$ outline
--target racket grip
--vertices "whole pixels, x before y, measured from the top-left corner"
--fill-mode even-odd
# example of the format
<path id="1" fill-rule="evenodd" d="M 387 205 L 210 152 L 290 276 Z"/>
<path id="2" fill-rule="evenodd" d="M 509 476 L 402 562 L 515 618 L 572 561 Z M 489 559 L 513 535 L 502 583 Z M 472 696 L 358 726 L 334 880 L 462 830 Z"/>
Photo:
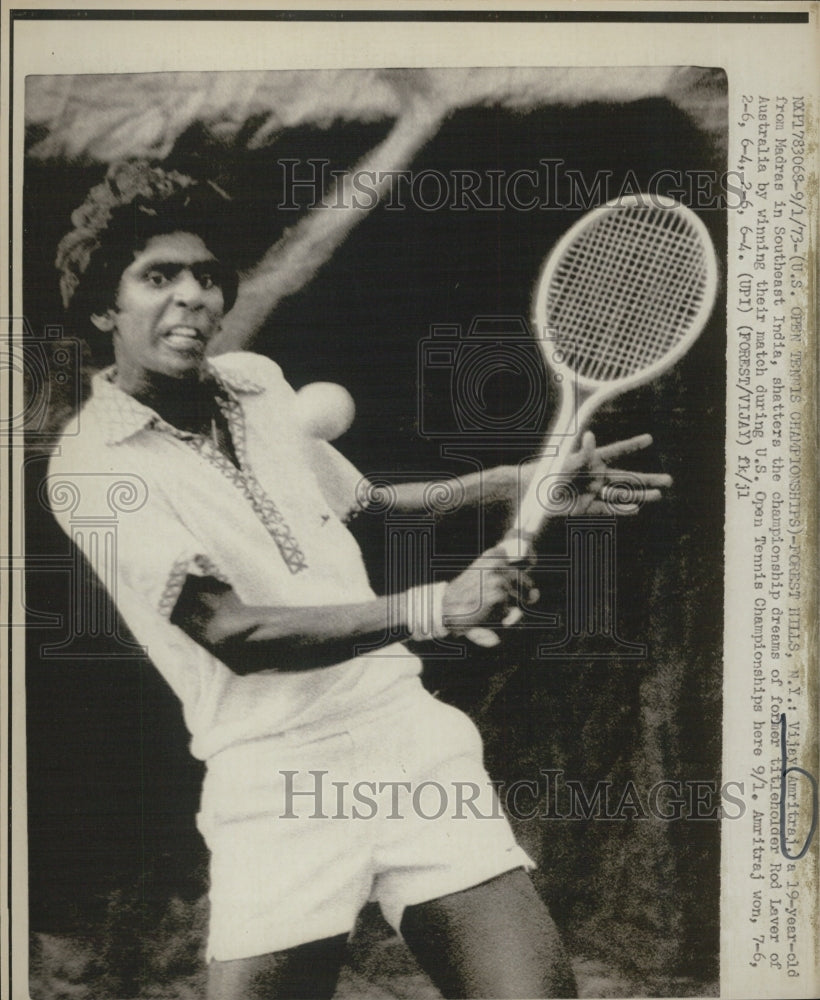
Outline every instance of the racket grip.
<path id="1" fill-rule="evenodd" d="M 533 536 L 526 536 L 521 531 L 511 530 L 501 541 L 499 545 L 503 550 L 511 567 L 525 569 L 530 567 Z M 524 611 L 516 605 L 508 611 L 501 624 L 505 627 L 517 625 L 524 618 Z"/>
<path id="2" fill-rule="evenodd" d="M 571 484 L 561 486 L 561 478 L 565 473 L 577 439 L 586 425 L 592 399 L 586 400 L 573 415 L 571 397 L 567 396 L 562 403 L 562 410 L 552 434 L 559 442 L 556 452 L 544 455 L 536 465 L 529 484 L 520 504 L 515 524 L 502 543 L 507 551 L 513 553 L 513 557 L 523 558 L 548 519 L 565 514 L 574 489 Z M 552 495 L 557 489 L 557 495 Z"/>
<path id="3" fill-rule="evenodd" d="M 525 531 L 516 526 L 506 534 L 499 544 L 503 550 L 510 566 L 523 568 L 529 565 L 533 542 L 535 537 L 534 533 Z"/>

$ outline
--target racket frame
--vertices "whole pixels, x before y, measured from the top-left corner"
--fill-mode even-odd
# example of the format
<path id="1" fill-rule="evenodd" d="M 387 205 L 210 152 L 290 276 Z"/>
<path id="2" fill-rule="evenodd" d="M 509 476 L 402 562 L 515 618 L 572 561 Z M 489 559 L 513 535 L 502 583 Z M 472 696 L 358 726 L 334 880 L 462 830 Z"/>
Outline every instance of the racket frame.
<path id="1" fill-rule="evenodd" d="M 503 543 L 512 560 L 526 558 L 530 543 L 550 513 L 550 506 L 541 502 L 541 488 L 554 482 L 564 472 L 576 440 L 585 428 L 594 412 L 609 399 L 653 380 L 673 366 L 690 348 L 705 327 L 713 308 L 718 285 L 718 265 L 712 241 L 705 224 L 692 210 L 671 198 L 657 195 L 639 194 L 612 200 L 587 213 L 573 224 L 554 246 L 544 264 L 533 295 L 532 316 L 536 338 L 561 395 L 559 407 L 545 439 L 551 445 L 539 460 L 528 488 L 521 502 L 515 523 Z M 561 344 L 548 336 L 547 319 L 548 291 L 556 270 L 581 232 L 597 224 L 605 214 L 631 207 L 647 206 L 681 213 L 694 231 L 702 250 L 705 282 L 697 313 L 690 319 L 687 333 L 661 357 L 638 371 L 609 381 L 599 381 L 580 374 L 563 362 Z"/>

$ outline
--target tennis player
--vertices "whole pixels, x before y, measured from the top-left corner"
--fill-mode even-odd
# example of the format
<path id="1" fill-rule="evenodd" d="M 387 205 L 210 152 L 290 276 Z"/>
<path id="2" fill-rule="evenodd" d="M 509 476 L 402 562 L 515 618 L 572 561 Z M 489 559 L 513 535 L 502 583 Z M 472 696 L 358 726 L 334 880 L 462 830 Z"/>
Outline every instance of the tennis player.
<path id="1" fill-rule="evenodd" d="M 345 524 L 366 496 L 359 473 L 328 443 L 311 440 L 299 420 L 294 394 L 274 361 L 244 351 L 210 358 L 206 350 L 237 293 L 224 221 L 225 196 L 216 186 L 142 163 L 116 164 L 72 217 L 74 227 L 57 249 L 63 300 L 74 316 L 87 317 L 97 353 L 113 349 L 114 365 L 94 376 L 91 396 L 61 441 L 50 471 L 61 480 L 75 476 L 84 503 L 104 505 L 114 475 L 141 482 L 141 498 L 118 521 L 114 599 L 122 616 L 180 699 L 194 755 L 207 763 L 198 824 L 211 853 L 208 996 L 214 1000 L 332 996 L 356 914 L 373 899 L 446 997 L 538 997 L 574 995 L 573 977 L 554 925 L 525 871 L 533 864 L 515 841 L 483 766 L 481 738 L 471 720 L 423 690 L 420 660 L 400 641 L 375 649 L 386 633 L 403 640 L 458 636 L 485 646 L 497 642 L 511 611 L 536 597 L 526 573 L 508 565 L 501 549 L 489 550 L 453 580 L 378 598 L 370 588 L 359 549 Z M 517 497 L 517 470 L 501 468 L 461 480 L 465 502 Z M 587 473 L 580 505 L 599 503 L 605 464 L 590 435 L 575 465 Z M 421 484 L 396 487 L 399 509 L 421 509 Z M 647 500 L 656 499 L 669 477 L 642 475 Z M 642 437 L 602 452 L 610 459 L 648 443 Z M 80 539 L 91 555 L 93 532 Z"/>

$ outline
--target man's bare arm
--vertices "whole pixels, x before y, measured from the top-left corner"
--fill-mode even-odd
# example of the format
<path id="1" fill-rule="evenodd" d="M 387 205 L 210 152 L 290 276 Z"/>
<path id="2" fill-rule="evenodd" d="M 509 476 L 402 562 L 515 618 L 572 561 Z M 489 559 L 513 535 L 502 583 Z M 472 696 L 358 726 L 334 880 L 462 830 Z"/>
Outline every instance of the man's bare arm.
<path id="1" fill-rule="evenodd" d="M 573 454 L 565 476 L 575 481 L 578 493 L 577 500 L 569 514 L 596 513 L 634 515 L 643 504 L 655 502 L 662 498 L 662 490 L 672 485 L 671 476 L 661 473 L 633 472 L 613 467 L 610 462 L 643 450 L 653 443 L 648 433 L 597 448 L 594 436 L 587 432 L 578 450 Z M 391 487 L 394 511 L 402 513 L 430 512 L 442 517 L 461 509 L 484 505 L 500 504 L 511 514 L 516 510 L 537 467 L 537 462 L 531 461 L 518 466 L 504 465 L 459 477 L 425 482 L 398 483 Z M 619 504 L 617 483 L 628 484 L 629 500 Z"/>
<path id="2" fill-rule="evenodd" d="M 418 590 L 358 603 L 326 606 L 294 607 L 251 606 L 243 603 L 230 586 L 212 577 L 188 576 L 170 620 L 240 676 L 268 669 L 295 671 L 331 666 L 353 658 L 363 646 L 374 644 L 389 634 L 393 640 L 419 638 L 418 603 L 432 597 L 431 590 Z M 441 587 L 437 627 L 452 635 L 464 635 L 479 645 L 494 645 L 498 640 L 491 628 L 501 624 L 511 608 L 537 599 L 526 572 L 509 566 L 502 550 L 490 550 L 454 579 Z"/>
<path id="3" fill-rule="evenodd" d="M 355 656 L 357 646 L 373 644 L 386 635 L 389 627 L 396 640 L 409 639 L 411 630 L 399 601 L 388 605 L 388 598 L 375 598 L 371 601 L 347 605 L 304 607 L 251 606 L 243 603 L 231 587 L 211 577 L 188 576 L 171 618 L 172 623 L 178 625 L 192 638 L 238 674 L 244 675 L 264 670 L 300 671 L 338 664 Z"/>
<path id="4" fill-rule="evenodd" d="M 427 512 L 437 516 L 443 516 L 465 509 L 496 504 L 502 504 L 509 507 L 517 501 L 519 474 L 518 467 L 510 465 L 494 467 L 483 471 L 437 480 L 398 483 L 391 486 L 392 510 L 398 513 L 416 513 Z"/>

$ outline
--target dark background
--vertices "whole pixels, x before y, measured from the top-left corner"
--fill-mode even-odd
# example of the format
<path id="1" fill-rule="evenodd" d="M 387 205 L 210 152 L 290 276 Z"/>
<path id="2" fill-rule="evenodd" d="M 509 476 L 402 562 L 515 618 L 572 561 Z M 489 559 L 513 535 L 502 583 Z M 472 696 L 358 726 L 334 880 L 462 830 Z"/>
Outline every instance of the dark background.
<path id="1" fill-rule="evenodd" d="M 604 779 L 620 790 L 629 779 L 643 792 L 658 779 L 720 781 L 725 311 L 720 296 L 712 320 L 690 353 L 668 376 L 605 407 L 592 426 L 601 442 L 650 430 L 656 444 L 631 467 L 667 470 L 676 482 L 665 502 L 617 524 L 617 626 L 622 638 L 649 646 L 644 659 L 594 659 L 582 644 L 567 659 L 537 660 L 538 630 L 509 637 L 502 652 L 471 652 L 469 660 L 429 660 L 424 677 L 429 687 L 479 719 L 493 777 L 537 779 L 539 768 L 556 768 L 590 786 Z M 171 895 L 194 901 L 205 889 L 205 852 L 194 826 L 201 766 L 189 757 L 181 715 L 169 689 L 146 660 L 121 658 L 122 644 L 104 636 L 82 638 L 60 658 L 45 657 L 41 648 L 64 639 L 67 627 L 42 627 L 38 614 L 69 615 L 70 575 L 52 560 L 70 554 L 67 542 L 37 497 L 46 466 L 47 444 L 31 437 L 26 462 L 29 630 L 27 672 L 30 915 L 32 930 L 57 933 L 109 922 L 116 893 L 140 900 L 143 914 L 159 913 Z M 447 394 L 419 401 L 418 347 L 435 323 L 468 328 L 477 317 L 527 316 L 532 288 L 547 250 L 581 211 L 425 211 L 371 212 L 308 286 L 282 303 L 251 346 L 279 361 L 294 386 L 325 379 L 344 383 L 358 404 L 356 424 L 337 444 L 366 474 L 470 472 L 470 459 L 489 464 L 522 459 L 528 442 L 514 431 L 483 449 L 461 440 L 464 461 L 442 455 L 442 444 L 459 445 L 459 438 L 419 434 L 419 404 L 427 426 L 448 428 Z M 647 980 L 660 973 L 705 979 L 717 972 L 720 825 L 718 821 L 552 821 L 520 822 L 517 833 L 541 863 L 535 879 L 575 952 L 594 955 Z M 536 167 L 541 158 L 559 158 L 590 180 L 597 170 L 612 171 L 611 194 L 630 170 L 644 183 L 658 170 L 722 170 L 724 162 L 685 115 L 663 99 L 623 105 L 590 104 L 521 114 L 488 108 L 456 112 L 420 154 L 412 169 L 511 170 Z M 276 210 L 281 195 L 280 157 L 327 158 L 332 169 L 350 166 L 387 133 L 390 124 L 291 130 L 269 148 L 249 152 L 238 139 L 225 146 L 200 127 L 182 136 L 166 165 L 216 178 L 237 202 L 236 230 L 248 265 L 301 215 Z M 104 173 L 99 165 L 28 161 L 25 176 L 25 312 L 36 344 L 61 317 L 53 252 L 72 211 Z M 515 375 L 498 376 L 486 405 L 494 415 L 517 410 L 523 387 Z M 358 528 L 377 589 L 382 578 L 384 525 L 369 520 Z M 476 546 L 476 520 L 461 516 L 436 550 L 468 555 Z M 700 213 L 724 259 L 725 215 L 717 209 Z M 561 611 L 564 596 L 551 574 L 542 577 L 543 609 Z M 66 414 L 73 394 L 54 382 L 49 403 L 54 420 Z M 546 546 L 560 552 L 564 536 L 559 526 Z"/>

